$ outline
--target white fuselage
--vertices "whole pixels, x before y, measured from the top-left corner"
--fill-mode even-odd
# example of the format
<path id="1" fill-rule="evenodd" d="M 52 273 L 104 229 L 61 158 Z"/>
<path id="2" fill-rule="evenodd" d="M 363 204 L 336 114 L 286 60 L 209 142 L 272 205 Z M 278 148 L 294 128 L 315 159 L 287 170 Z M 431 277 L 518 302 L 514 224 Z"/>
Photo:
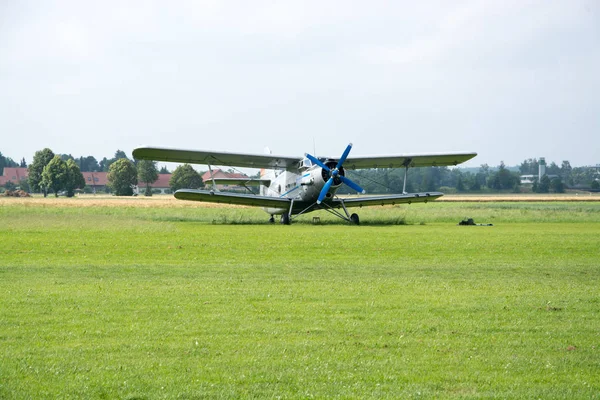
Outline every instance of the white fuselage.
<path id="1" fill-rule="evenodd" d="M 297 173 L 285 170 L 266 170 L 262 173 L 261 178 L 271 180 L 270 186 L 260 186 L 260 194 L 264 196 L 286 198 L 308 202 L 312 203 L 316 201 L 325 183 L 322 174 L 322 170 L 319 166 L 310 164 L 310 161 L 306 159 L 302 161 Z M 277 215 L 286 213 L 290 210 L 282 208 L 262 208 L 268 213 L 272 215 Z M 327 196 L 329 198 L 333 195 L 340 185 L 332 185 Z"/>

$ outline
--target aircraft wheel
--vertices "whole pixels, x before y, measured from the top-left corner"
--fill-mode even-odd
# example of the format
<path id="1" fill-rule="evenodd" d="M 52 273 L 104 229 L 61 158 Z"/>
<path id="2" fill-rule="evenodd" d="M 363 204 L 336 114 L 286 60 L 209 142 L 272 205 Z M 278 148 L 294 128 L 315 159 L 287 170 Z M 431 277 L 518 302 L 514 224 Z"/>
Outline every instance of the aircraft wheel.
<path id="1" fill-rule="evenodd" d="M 290 219 L 288 214 L 286 213 L 285 213 L 281 215 L 281 224 L 288 225 L 290 225 Z"/>
<path id="2" fill-rule="evenodd" d="M 272 214 L 269 220 L 269 223 L 274 223 L 275 221 L 273 216 Z"/>
<path id="3" fill-rule="evenodd" d="M 359 216 L 355 213 L 353 213 L 350 217 L 350 219 L 351 223 L 355 225 L 359 225 Z"/>

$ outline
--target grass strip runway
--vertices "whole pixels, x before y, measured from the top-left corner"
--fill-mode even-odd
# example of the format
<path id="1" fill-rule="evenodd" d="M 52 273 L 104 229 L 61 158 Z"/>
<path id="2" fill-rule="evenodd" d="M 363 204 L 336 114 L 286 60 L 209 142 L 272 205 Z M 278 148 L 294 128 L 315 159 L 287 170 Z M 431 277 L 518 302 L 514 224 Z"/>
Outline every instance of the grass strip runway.
<path id="1" fill-rule="evenodd" d="M 600 392 L 600 271 L 598 255 L 600 240 L 600 202 L 508 203 L 445 203 L 361 209 L 362 227 L 351 226 L 321 214 L 322 225 L 312 226 L 310 214 L 291 226 L 269 225 L 263 211 L 239 207 L 202 207 L 194 203 L 161 203 L 137 198 L 115 204 L 81 205 L 86 199 L 20 199 L 0 199 L 0 398 L 111 398 L 136 399 L 187 398 L 596 398 Z M 466 216 L 493 227 L 456 226 Z"/>

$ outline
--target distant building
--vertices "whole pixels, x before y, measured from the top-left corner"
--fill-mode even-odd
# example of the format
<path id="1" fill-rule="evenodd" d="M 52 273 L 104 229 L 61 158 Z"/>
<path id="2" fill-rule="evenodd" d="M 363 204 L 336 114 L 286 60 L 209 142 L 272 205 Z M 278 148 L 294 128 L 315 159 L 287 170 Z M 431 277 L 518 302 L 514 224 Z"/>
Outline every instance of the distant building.
<path id="1" fill-rule="evenodd" d="M 18 186 L 20 181 L 28 179 L 28 168 L 14 167 L 5 167 L 3 170 L 3 175 L 0 176 L 0 186 L 4 186 L 8 181 Z"/>
<path id="2" fill-rule="evenodd" d="M 171 190 L 169 182 L 173 174 L 159 174 L 158 179 L 154 182 L 150 184 L 152 190 L 159 190 L 161 194 L 166 194 L 171 193 Z M 134 189 L 134 193 L 143 194 L 146 186 L 146 183 L 142 181 L 138 181 L 137 189 Z"/>
<path id="3" fill-rule="evenodd" d="M 93 193 L 100 192 L 98 191 L 104 192 L 108 186 L 108 172 L 82 172 L 87 186 L 91 187 Z M 157 181 L 150 184 L 150 185 L 153 190 L 159 190 L 163 194 L 170 192 L 169 180 L 173 174 L 159 174 Z M 135 193 L 142 193 L 146 185 L 144 181 L 139 181 L 137 187 L 133 188 Z"/>
<path id="4" fill-rule="evenodd" d="M 220 169 L 212 169 L 212 176 L 210 171 L 205 172 L 202 176 L 202 180 L 207 188 L 212 188 L 213 186 L 211 179 L 227 178 L 232 179 L 250 179 L 246 174 L 240 173 L 232 173 L 224 171 Z M 215 186 L 219 190 L 239 191 L 243 191 L 247 190 L 243 187 L 238 185 L 232 185 L 220 184 Z"/>
<path id="5" fill-rule="evenodd" d="M 546 166 L 545 157 L 540 157 L 538 165 L 538 180 L 542 181 L 541 180 L 541 179 L 545 174 L 546 176 Z"/>
<path id="6" fill-rule="evenodd" d="M 82 172 L 87 187 L 91 188 L 92 193 L 105 192 L 108 186 L 108 172 Z M 18 186 L 20 181 L 28 179 L 28 168 L 13 168 L 5 167 L 3 173 L 0 177 L 0 186 L 4 186 L 9 181 Z M 166 194 L 171 192 L 169 181 L 173 174 L 159 174 L 157 180 L 150 185 L 153 190 L 159 190 L 161 194 Z M 214 169 L 213 174 L 214 178 L 247 179 L 251 179 L 243 173 L 232 173 L 224 171 L 220 169 Z M 217 185 L 218 190 L 245 190 L 243 187 L 236 185 Z M 202 180 L 206 186 L 212 187 L 210 171 L 202 174 Z M 133 191 L 137 193 L 142 193 L 146 185 L 144 181 L 139 181 L 137 186 Z"/>
<path id="7" fill-rule="evenodd" d="M 538 175 L 520 175 L 520 182 L 522 185 L 529 184 L 533 184 L 537 180 L 538 182 L 541 181 L 542 177 L 546 175 L 546 166 L 545 157 L 540 157 L 538 165 Z M 558 178 L 558 175 L 548 175 L 548 178 L 551 179 Z"/>
<path id="8" fill-rule="evenodd" d="M 82 172 L 86 185 L 92 189 L 92 193 L 96 193 L 99 191 L 105 192 L 108 185 L 107 172 Z"/>
<path id="9" fill-rule="evenodd" d="M 520 184 L 524 185 L 525 184 L 533 184 L 535 180 L 538 180 L 539 182 L 539 178 L 538 175 L 521 175 L 520 178 Z"/>
<path id="10" fill-rule="evenodd" d="M 85 182 L 85 186 L 91 188 L 91 193 L 106 192 L 108 185 L 108 172 L 82 172 Z M 12 168 L 6 167 L 0 177 L 0 186 L 4 186 L 9 181 L 18 186 L 20 181 L 28 179 L 28 168 Z M 169 182 L 172 174 L 159 174 L 157 181 L 156 181 L 150 185 L 154 190 L 158 189 L 162 193 L 170 193 L 170 189 Z M 138 187 L 140 191 L 146 186 L 144 182 L 139 182 Z"/>

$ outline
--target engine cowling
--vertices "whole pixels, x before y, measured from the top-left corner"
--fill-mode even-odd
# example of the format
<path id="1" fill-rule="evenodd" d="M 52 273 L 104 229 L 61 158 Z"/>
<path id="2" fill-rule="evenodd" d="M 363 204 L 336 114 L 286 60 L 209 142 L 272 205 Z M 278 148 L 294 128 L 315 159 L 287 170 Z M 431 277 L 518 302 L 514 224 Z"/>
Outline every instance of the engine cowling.
<path id="1" fill-rule="evenodd" d="M 321 168 L 321 176 L 324 183 L 328 181 L 331 177 L 331 171 L 337 166 L 337 161 L 333 160 L 327 160 L 324 164 L 330 169 L 328 172 L 325 168 Z M 333 182 L 331 186 L 336 188 L 342 185 L 342 180 L 339 176 L 335 176 Z M 338 169 L 340 176 L 345 176 L 345 172 L 343 166 Z"/>
<path id="2" fill-rule="evenodd" d="M 331 197 L 331 187 L 338 187 L 343 183 L 349 186 L 353 189 L 361 193 L 366 192 L 361 187 L 346 177 L 342 165 L 348 156 L 353 144 L 350 143 L 345 150 L 337 163 L 333 160 L 328 160 L 324 163 L 317 158 L 307 153 L 306 156 L 310 161 L 322 168 L 321 177 L 325 182 L 325 178 L 328 177 L 320 192 L 316 203 L 319 204 L 323 201 L 325 197 Z"/>

